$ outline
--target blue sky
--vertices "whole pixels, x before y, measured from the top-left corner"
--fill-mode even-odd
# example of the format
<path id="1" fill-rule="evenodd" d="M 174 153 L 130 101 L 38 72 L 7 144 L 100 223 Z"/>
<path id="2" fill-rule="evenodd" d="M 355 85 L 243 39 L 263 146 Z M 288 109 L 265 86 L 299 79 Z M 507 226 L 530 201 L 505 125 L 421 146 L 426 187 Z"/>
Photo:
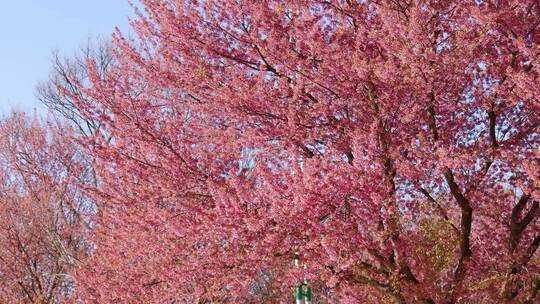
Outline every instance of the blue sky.
<path id="1" fill-rule="evenodd" d="M 20 111 L 31 111 L 36 108 L 40 111 L 44 110 L 34 95 L 35 86 L 40 80 L 46 80 L 51 66 L 52 50 L 58 50 L 65 55 L 73 54 L 76 49 L 87 42 L 89 37 L 109 37 L 116 25 L 125 33 L 129 32 L 128 16 L 132 16 L 132 10 L 126 0 L 0 0 L 0 113 L 5 115 L 12 109 Z"/>

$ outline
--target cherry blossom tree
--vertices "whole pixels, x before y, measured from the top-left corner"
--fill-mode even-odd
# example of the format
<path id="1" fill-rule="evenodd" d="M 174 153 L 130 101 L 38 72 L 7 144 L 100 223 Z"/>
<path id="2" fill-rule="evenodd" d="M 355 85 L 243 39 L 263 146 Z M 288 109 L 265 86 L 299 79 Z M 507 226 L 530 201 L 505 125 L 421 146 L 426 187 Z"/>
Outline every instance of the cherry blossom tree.
<path id="1" fill-rule="evenodd" d="M 294 287 L 305 278 L 311 283 L 316 303 L 535 303 L 539 298 L 540 280 L 539 235 L 540 167 L 540 112 L 538 72 L 540 8 L 538 1 L 367 0 L 357 1 L 203 1 L 143 0 L 132 25 L 139 38 L 127 41 L 118 31 L 114 36 L 115 65 L 103 75 L 93 60 L 88 61 L 89 83 L 74 83 L 85 97 L 69 95 L 84 118 L 98 121 L 111 141 L 98 134 L 80 141 L 93 157 L 100 184 L 86 192 L 102 206 L 93 231 L 94 255 L 76 270 L 77 297 L 95 302 L 232 303 L 285 303 L 292 300 Z M 297 251 L 305 268 L 295 268 L 292 261 Z M 70 92 L 61 82 L 58 89 Z"/>
<path id="2" fill-rule="evenodd" d="M 52 122 L 46 123 L 22 114 L 12 114 L 0 122 L 0 277 L 2 283 L 0 287 L 0 299 L 6 303 L 59 303 L 73 293 L 74 281 L 68 271 L 90 251 L 90 243 L 85 240 L 86 225 L 82 220 L 81 213 L 93 211 L 90 203 L 81 193 L 76 186 L 87 179 L 85 172 L 88 165 L 84 162 L 78 146 L 64 137 L 72 133 L 71 129 Z"/>

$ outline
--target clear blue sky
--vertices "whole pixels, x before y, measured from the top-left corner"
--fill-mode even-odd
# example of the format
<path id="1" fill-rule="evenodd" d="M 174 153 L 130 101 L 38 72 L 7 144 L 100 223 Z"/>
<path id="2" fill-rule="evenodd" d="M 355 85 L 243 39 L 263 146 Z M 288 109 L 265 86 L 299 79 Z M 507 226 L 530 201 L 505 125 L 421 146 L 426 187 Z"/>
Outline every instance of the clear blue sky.
<path id="1" fill-rule="evenodd" d="M 34 95 L 35 86 L 37 82 L 47 79 L 53 50 L 59 50 L 62 54 L 69 55 L 73 54 L 76 49 L 87 42 L 89 37 L 109 37 L 116 25 L 125 33 L 129 33 L 128 16 L 132 16 L 132 10 L 126 0 L 0 0 L 0 114 L 6 115 L 12 109 L 23 111 L 31 111 L 36 107 L 39 111 L 41 106 Z"/>

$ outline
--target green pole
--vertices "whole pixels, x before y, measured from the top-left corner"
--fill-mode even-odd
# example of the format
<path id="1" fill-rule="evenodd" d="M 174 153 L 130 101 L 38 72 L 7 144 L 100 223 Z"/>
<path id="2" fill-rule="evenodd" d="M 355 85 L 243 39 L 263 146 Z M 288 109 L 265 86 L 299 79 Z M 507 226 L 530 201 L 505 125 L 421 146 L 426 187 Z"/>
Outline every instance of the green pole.
<path id="1" fill-rule="evenodd" d="M 304 293 L 304 300 L 305 304 L 311 304 L 311 288 L 308 280 L 306 279 L 304 279 L 305 292 Z M 307 265 L 304 265 L 304 268 L 307 272 Z"/>
<path id="2" fill-rule="evenodd" d="M 295 291 L 295 304 L 311 304 L 312 302 L 312 294 L 311 287 L 308 280 L 306 279 L 305 278 L 303 284 L 300 284 L 296 286 Z M 300 268 L 300 262 L 299 253 L 295 251 L 294 259 L 294 263 L 296 268 Z M 308 270 L 307 269 L 307 265 L 304 265 L 304 269 Z"/>
<path id="3" fill-rule="evenodd" d="M 306 280 L 305 279 L 306 292 L 305 290 L 304 297 L 304 303 L 307 304 L 311 304 L 312 302 L 312 297 L 311 288 L 308 281 Z"/>
<path id="4" fill-rule="evenodd" d="M 303 304 L 303 295 L 302 286 L 300 283 L 295 289 L 295 304 Z M 294 259 L 294 264 L 296 268 L 300 268 L 300 265 L 299 252 L 295 252 Z"/>
<path id="5" fill-rule="evenodd" d="M 295 288 L 295 303 L 298 304 L 303 304 L 303 296 L 302 287 L 303 286 L 299 285 Z"/>

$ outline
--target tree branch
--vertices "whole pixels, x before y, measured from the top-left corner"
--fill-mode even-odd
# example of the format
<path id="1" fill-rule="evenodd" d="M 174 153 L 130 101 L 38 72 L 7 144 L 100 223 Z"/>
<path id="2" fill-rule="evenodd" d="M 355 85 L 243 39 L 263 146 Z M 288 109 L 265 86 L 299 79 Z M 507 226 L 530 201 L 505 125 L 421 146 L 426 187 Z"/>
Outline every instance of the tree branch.
<path id="1" fill-rule="evenodd" d="M 463 195 L 455 181 L 452 171 L 449 168 L 444 174 L 446 180 L 450 188 L 451 193 L 460 207 L 461 211 L 460 238 L 460 255 L 458 265 L 454 273 L 454 287 L 460 285 L 465 277 L 466 271 L 466 263 L 472 255 L 472 252 L 470 248 L 470 239 L 473 215 L 473 210 L 468 199 Z"/>
<path id="2" fill-rule="evenodd" d="M 459 229 L 454 225 L 444 209 L 440 204 L 439 202 L 435 200 L 427 190 L 418 185 L 418 187 L 421 193 L 432 203 L 436 206 L 440 214 L 451 226 L 456 233 L 459 233 Z"/>
<path id="3" fill-rule="evenodd" d="M 513 208 L 511 213 L 510 222 L 509 253 L 512 254 L 516 249 L 522 234 L 522 233 L 531 222 L 535 219 L 538 214 L 539 207 L 539 203 L 536 201 L 533 202 L 532 206 L 522 220 L 518 220 L 530 197 L 530 194 L 523 194 L 517 204 Z"/>

